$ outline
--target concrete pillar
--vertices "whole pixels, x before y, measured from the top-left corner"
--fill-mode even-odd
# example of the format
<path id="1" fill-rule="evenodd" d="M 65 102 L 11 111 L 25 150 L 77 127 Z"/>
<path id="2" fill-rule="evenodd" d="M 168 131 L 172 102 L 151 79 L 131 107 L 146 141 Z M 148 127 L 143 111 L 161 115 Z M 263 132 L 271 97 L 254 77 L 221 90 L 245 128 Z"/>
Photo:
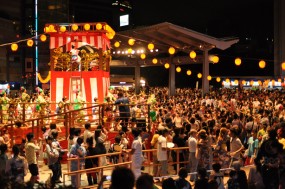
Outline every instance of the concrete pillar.
<path id="1" fill-rule="evenodd" d="M 135 93 L 138 94 L 140 93 L 140 65 L 137 64 L 135 67 Z"/>
<path id="2" fill-rule="evenodd" d="M 202 95 L 204 95 L 209 92 L 209 82 L 207 78 L 207 77 L 209 74 L 209 65 L 208 50 L 205 50 L 203 53 L 203 66 L 202 81 Z"/>
<path id="3" fill-rule="evenodd" d="M 175 95 L 175 65 L 173 63 L 173 57 L 171 57 L 170 60 L 169 76 L 169 83 L 168 81 L 169 85 L 169 96 L 171 96 Z"/>
<path id="4" fill-rule="evenodd" d="M 281 63 L 285 61 L 285 14 L 285 1 L 283 0 L 274 0 L 274 76 L 276 77 L 283 76 L 285 75 L 285 71 L 282 71 L 281 67 Z"/>

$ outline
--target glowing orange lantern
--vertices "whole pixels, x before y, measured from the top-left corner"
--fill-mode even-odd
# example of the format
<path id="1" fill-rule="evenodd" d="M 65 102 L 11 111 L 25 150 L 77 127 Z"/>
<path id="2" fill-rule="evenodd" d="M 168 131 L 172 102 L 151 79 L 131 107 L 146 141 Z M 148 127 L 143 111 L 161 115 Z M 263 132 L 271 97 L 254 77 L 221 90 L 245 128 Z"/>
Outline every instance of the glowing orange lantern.
<path id="1" fill-rule="evenodd" d="M 153 60 L 152 58 L 152 63 L 155 64 L 157 64 L 158 61 L 155 57 Z"/>
<path id="2" fill-rule="evenodd" d="M 215 63 L 218 63 L 219 61 L 219 57 L 217 56 L 213 56 L 212 60 L 214 64 Z"/>
<path id="3" fill-rule="evenodd" d="M 285 71 L 285 63 L 284 61 L 281 65 L 283 71 L 284 69 Z"/>
<path id="4" fill-rule="evenodd" d="M 165 63 L 164 66 L 167 70 L 170 66 L 170 64 L 169 63 Z"/>
<path id="5" fill-rule="evenodd" d="M 174 47 L 170 47 L 168 50 L 169 54 L 173 55 L 175 52 L 175 48 Z"/>
<path id="6" fill-rule="evenodd" d="M 186 74 L 187 72 L 187 75 L 191 75 L 192 74 L 191 70 L 187 70 Z"/>
<path id="7" fill-rule="evenodd" d="M 60 32 L 65 32 L 66 31 L 66 27 L 65 26 L 61 26 L 60 28 Z"/>
<path id="8" fill-rule="evenodd" d="M 45 36 L 44 34 L 40 36 L 40 40 L 43 42 L 45 42 L 47 39 L 46 34 Z"/>
<path id="9" fill-rule="evenodd" d="M 263 60 L 259 61 L 259 66 L 261 69 L 265 68 L 266 64 L 267 63 Z"/>
<path id="10" fill-rule="evenodd" d="M 133 48 L 130 48 L 127 50 L 128 54 L 131 54 L 133 50 L 131 49 Z"/>
<path id="11" fill-rule="evenodd" d="M 141 59 L 145 59 L 146 57 L 146 55 L 145 54 L 141 54 L 140 57 Z"/>
<path id="12" fill-rule="evenodd" d="M 176 70 L 178 73 L 181 72 L 181 67 L 178 66 L 176 69 Z"/>
<path id="13" fill-rule="evenodd" d="M 102 24 L 101 23 L 97 23 L 96 26 L 96 30 L 101 30 L 102 28 Z"/>
<path id="14" fill-rule="evenodd" d="M 117 49 L 120 45 L 120 42 L 116 41 L 114 44 L 114 45 Z"/>
<path id="15" fill-rule="evenodd" d="M 134 46 L 135 40 L 131 38 L 131 39 L 128 40 L 128 44 L 132 46 L 133 44 Z"/>
<path id="16" fill-rule="evenodd" d="M 90 24 L 84 24 L 84 28 L 86 31 L 90 30 Z"/>
<path id="17" fill-rule="evenodd" d="M 32 41 L 34 40 L 30 39 L 27 41 L 27 46 L 32 47 L 34 42 Z"/>
<path id="18" fill-rule="evenodd" d="M 192 57 L 192 59 L 196 58 L 196 52 L 195 51 L 191 51 L 189 55 L 191 59 Z"/>
<path id="19" fill-rule="evenodd" d="M 148 45 L 148 49 L 151 50 L 155 49 L 154 48 L 154 44 L 153 43 L 149 43 Z"/>
<path id="20" fill-rule="evenodd" d="M 220 76 L 219 78 L 218 76 L 216 79 L 217 82 L 220 82 L 221 80 Z"/>
<path id="21" fill-rule="evenodd" d="M 11 45 L 11 50 L 13 51 L 17 51 L 18 47 L 18 44 L 14 43 L 12 44 Z"/>
<path id="22" fill-rule="evenodd" d="M 72 29 L 73 31 L 77 31 L 78 29 L 78 25 L 74 24 L 72 24 Z"/>
<path id="23" fill-rule="evenodd" d="M 198 78 L 202 78 L 202 74 L 200 73 L 198 73 L 197 76 Z"/>
<path id="24" fill-rule="evenodd" d="M 236 66 L 240 66 L 241 64 L 241 59 L 240 58 L 236 58 L 235 60 L 235 64 Z"/>

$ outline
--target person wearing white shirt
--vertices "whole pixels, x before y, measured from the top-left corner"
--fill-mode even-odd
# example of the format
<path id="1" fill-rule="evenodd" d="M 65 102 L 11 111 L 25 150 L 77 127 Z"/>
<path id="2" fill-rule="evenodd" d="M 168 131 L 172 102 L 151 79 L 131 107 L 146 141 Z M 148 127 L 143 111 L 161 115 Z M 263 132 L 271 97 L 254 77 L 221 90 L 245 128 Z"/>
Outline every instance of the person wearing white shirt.
<path id="1" fill-rule="evenodd" d="M 190 135 L 188 139 L 189 154 L 190 168 L 190 173 L 196 172 L 197 170 L 198 161 L 196 157 L 197 143 L 197 130 L 195 129 L 191 129 L 189 133 Z M 193 182 L 194 182 L 196 178 L 196 174 L 191 174 L 190 177 L 190 181 Z"/>
<path id="2" fill-rule="evenodd" d="M 166 138 L 169 133 L 167 129 L 165 128 L 164 130 L 160 130 L 160 136 L 158 137 L 157 154 L 157 158 L 161 165 L 159 169 L 160 175 L 160 176 L 164 176 L 167 175 L 167 171 L 168 167 L 167 162 L 167 142 Z"/>
<path id="3" fill-rule="evenodd" d="M 131 151 L 126 151 L 130 153 L 132 156 L 131 155 L 132 165 L 131 163 L 132 170 L 135 176 L 135 180 L 136 179 L 141 175 L 141 168 L 143 161 L 142 148 L 142 144 L 140 139 L 139 138 L 140 132 L 137 128 L 133 128 L 132 130 L 132 134 L 134 137 L 133 143 L 132 144 Z M 127 150 L 123 150 L 125 151 Z"/>

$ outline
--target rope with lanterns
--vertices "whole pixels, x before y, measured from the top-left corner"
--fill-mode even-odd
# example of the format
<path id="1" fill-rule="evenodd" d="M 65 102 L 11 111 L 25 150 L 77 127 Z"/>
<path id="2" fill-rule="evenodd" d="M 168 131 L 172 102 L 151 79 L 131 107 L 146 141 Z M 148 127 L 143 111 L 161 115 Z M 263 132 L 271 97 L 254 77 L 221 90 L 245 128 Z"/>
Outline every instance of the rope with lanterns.
<path id="1" fill-rule="evenodd" d="M 153 52 L 155 48 L 155 44 L 151 42 L 140 39 L 135 39 L 121 34 L 117 34 L 123 37 L 129 38 L 127 43 L 131 46 L 133 46 L 137 40 L 148 43 L 147 48 L 149 51 Z M 220 60 L 219 56 L 215 55 L 209 55 L 209 61 L 214 64 L 217 64 Z M 264 60 L 259 60 L 258 65 L 260 69 L 264 69 L 266 66 L 266 61 Z M 238 57 L 234 59 L 234 64 L 239 67 L 242 63 L 242 58 Z M 189 53 L 189 57 L 194 60 L 196 59 L 197 55 L 197 53 L 193 50 L 192 49 Z M 169 47 L 167 52 L 171 55 L 175 54 L 177 49 L 173 47 Z M 129 54 L 134 53 L 134 49 L 130 48 L 125 52 L 123 50 L 121 54 Z M 140 55 L 140 59 L 144 60 L 148 57 L 147 56 L 143 51 Z M 121 45 L 119 41 L 115 41 L 113 45 L 116 48 L 120 47 Z M 156 64 L 160 61 L 155 57 L 150 61 L 154 64 Z M 167 61 L 164 65 L 165 69 L 169 69 L 171 65 Z M 186 73 L 188 76 L 192 75 L 192 70 L 188 69 L 187 68 Z M 179 66 L 176 67 L 176 72 L 180 73 L 183 69 Z M 202 73 L 198 73 L 196 77 L 200 79 L 203 77 Z M 211 81 L 213 76 L 209 75 L 208 74 L 207 79 L 207 80 Z M 285 70 L 285 62 L 281 64 L 282 70 Z M 216 82 L 221 82 L 221 77 L 216 77 Z M 230 78 L 226 78 L 225 82 L 228 83 L 230 82 Z M 268 85 L 271 81 L 267 80 L 263 82 Z M 247 81 L 243 80 L 242 79 L 242 84 L 245 85 Z M 238 80 L 234 80 L 235 85 L 236 84 L 240 83 L 239 82 Z M 250 81 L 250 84 L 253 85 L 255 81 Z M 263 83 L 260 81 L 257 82 L 261 85 Z M 271 83 L 274 83 L 274 80 L 272 80 Z M 282 79 L 277 79 L 280 80 Z"/>

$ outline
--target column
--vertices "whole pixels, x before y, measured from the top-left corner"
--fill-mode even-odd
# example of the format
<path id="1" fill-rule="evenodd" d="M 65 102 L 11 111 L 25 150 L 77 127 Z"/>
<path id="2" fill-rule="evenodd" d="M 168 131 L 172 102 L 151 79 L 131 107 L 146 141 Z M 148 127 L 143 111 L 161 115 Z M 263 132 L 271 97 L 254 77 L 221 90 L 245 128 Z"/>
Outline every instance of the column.
<path id="1" fill-rule="evenodd" d="M 202 81 L 202 95 L 204 95 L 209 92 L 209 82 L 207 78 L 207 77 L 209 74 L 209 65 L 208 50 L 205 50 L 203 53 L 203 66 Z"/>
<path id="2" fill-rule="evenodd" d="M 138 94 L 140 93 L 140 66 L 137 62 L 137 65 L 135 67 L 135 93 Z"/>
<path id="3" fill-rule="evenodd" d="M 169 76 L 169 96 L 171 96 L 175 95 L 175 64 L 173 64 L 173 57 L 171 57 L 170 60 Z"/>
<path id="4" fill-rule="evenodd" d="M 285 48 L 285 1 L 283 0 L 274 0 L 274 76 L 277 77 L 284 76 L 285 74 L 285 73 L 281 68 L 281 63 L 285 61 L 285 52 L 284 54 Z"/>

